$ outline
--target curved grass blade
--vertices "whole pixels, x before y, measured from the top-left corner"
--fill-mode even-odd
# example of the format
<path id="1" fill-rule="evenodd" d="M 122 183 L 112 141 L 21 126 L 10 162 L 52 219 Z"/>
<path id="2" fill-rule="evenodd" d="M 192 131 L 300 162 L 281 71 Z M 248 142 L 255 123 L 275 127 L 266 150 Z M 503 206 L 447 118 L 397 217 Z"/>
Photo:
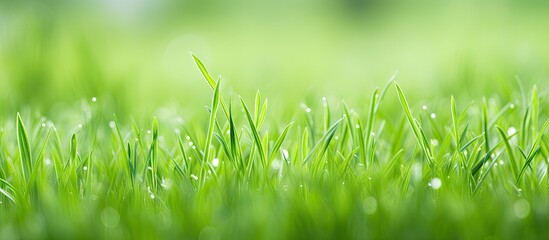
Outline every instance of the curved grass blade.
<path id="1" fill-rule="evenodd" d="M 316 153 L 316 149 L 323 143 L 322 150 L 319 155 L 318 159 L 322 158 L 326 151 L 331 141 L 334 136 L 337 129 L 341 122 L 342 122 L 343 118 L 341 118 L 332 125 L 326 132 L 318 142 L 309 153 L 305 159 L 304 158 L 303 164 L 305 164 L 310 160 L 314 153 Z"/>
<path id="2" fill-rule="evenodd" d="M 516 133 L 511 136 L 508 137 L 504 130 L 499 126 L 497 125 L 495 126 L 499 133 L 501 138 L 503 139 L 505 144 L 506 150 L 507 151 L 512 170 L 514 175 L 517 175 L 518 173 L 518 169 L 516 163 L 517 165 L 516 159 L 512 150 L 511 145 L 509 142 L 509 138 L 510 140 Z"/>
<path id="3" fill-rule="evenodd" d="M 254 142 L 256 146 L 260 156 L 260 158 L 264 167 L 268 164 L 266 164 L 266 160 L 265 151 L 264 153 L 262 142 L 255 124 L 245 103 L 243 99 L 240 96 L 240 100 L 243 107 L 245 111 L 245 114 L 249 124 L 253 136 Z"/>
<path id="4" fill-rule="evenodd" d="M 534 159 L 538 153 L 540 153 L 541 148 L 540 145 L 542 138 L 546 130 L 549 126 L 549 118 L 543 125 L 541 130 L 540 131 L 537 135 L 533 144 L 530 149 L 527 156 L 526 157 L 526 161 L 517 177 L 516 184 L 518 184 L 527 167 L 530 167 L 530 164 Z"/>
<path id="5" fill-rule="evenodd" d="M 191 54 L 191 55 L 203 76 L 211 88 L 215 93 L 216 86 L 220 82 L 220 78 L 216 84 L 216 82 L 209 73 L 204 65 L 198 57 L 192 53 Z M 222 108 L 228 120 L 229 116 L 229 113 L 227 108 L 223 100 L 221 98 L 220 103 Z"/>
<path id="6" fill-rule="evenodd" d="M 0 183 L 1 183 L 7 187 L 5 188 L 0 188 L 0 194 L 3 195 L 11 201 L 16 204 L 16 198 L 13 196 L 18 194 L 15 192 L 15 188 L 8 182 L 5 180 L 0 178 Z M 8 191 L 9 190 L 10 190 L 14 193 L 13 194 Z"/>
<path id="7" fill-rule="evenodd" d="M 270 160 L 275 159 L 273 158 L 277 155 L 276 154 L 282 145 L 286 137 L 286 136 L 293 124 L 293 122 L 289 124 L 288 124 L 276 141 L 272 149 L 271 148 L 271 153 L 269 159 Z"/>
<path id="8" fill-rule="evenodd" d="M 399 85 L 395 82 L 395 85 L 397 92 L 398 97 L 403 109 L 405 112 L 406 117 L 412 129 L 418 143 L 422 149 L 424 153 L 427 158 L 428 163 L 431 165 L 433 164 L 433 156 L 427 144 L 426 146 L 426 139 L 424 139 L 424 134 L 417 123 L 417 121 L 413 117 L 408 103 L 402 90 Z"/>

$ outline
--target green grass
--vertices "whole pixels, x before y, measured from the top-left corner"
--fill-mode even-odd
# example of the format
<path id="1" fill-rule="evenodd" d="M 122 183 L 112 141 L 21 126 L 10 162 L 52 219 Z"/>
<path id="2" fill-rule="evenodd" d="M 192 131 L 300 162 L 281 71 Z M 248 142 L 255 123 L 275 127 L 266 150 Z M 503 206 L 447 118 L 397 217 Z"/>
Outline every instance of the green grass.
<path id="1" fill-rule="evenodd" d="M 4 113 L 0 139 L 0 239 L 111 239 L 115 238 L 146 239 L 479 239 L 487 238 L 504 239 L 542 238 L 549 235 L 549 182 L 547 175 L 549 149 L 547 112 L 543 107 L 543 92 L 534 87 L 531 92 L 516 92 L 501 98 L 465 99 L 451 96 L 423 106 L 406 98 L 405 90 L 395 82 L 396 73 L 381 91 L 373 89 L 370 102 L 350 107 L 336 99 L 322 98 L 304 109 L 284 102 L 270 102 L 269 106 L 281 105 L 288 113 L 269 112 L 267 101 L 257 92 L 253 106 L 244 98 L 223 89 L 220 80 L 214 80 L 202 62 L 193 54 L 198 68 L 213 91 L 211 104 L 202 115 L 187 122 L 175 122 L 170 118 L 153 117 L 137 119 L 119 114 L 121 121 L 101 101 L 85 102 L 82 110 L 70 110 L 67 116 L 84 116 L 79 126 L 59 125 L 57 129 L 47 117 L 33 112 Z"/>

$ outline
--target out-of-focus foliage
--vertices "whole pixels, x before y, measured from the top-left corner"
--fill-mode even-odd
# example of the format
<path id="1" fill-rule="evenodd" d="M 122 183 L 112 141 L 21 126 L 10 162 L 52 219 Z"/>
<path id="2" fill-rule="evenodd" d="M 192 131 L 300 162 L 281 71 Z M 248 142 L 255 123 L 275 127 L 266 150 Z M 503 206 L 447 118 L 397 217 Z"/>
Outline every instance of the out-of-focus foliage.
<path id="1" fill-rule="evenodd" d="M 381 84 L 398 69 L 402 85 L 413 87 L 420 96 L 461 93 L 476 96 L 488 90 L 510 91 L 514 87 L 515 74 L 526 82 L 542 82 L 546 80 L 549 61 L 549 18 L 546 14 L 549 4 L 539 1 L 383 1 L 376 0 L 314 1 L 254 1 L 248 0 L 226 1 L 125 0 L 59 1 L 4 1 L 0 3 L 0 98 L 14 108 L 31 104 L 47 111 L 59 103 L 94 96 L 110 99 L 115 109 L 137 111 L 171 103 L 186 107 L 197 102 L 207 104 L 207 91 L 201 90 L 202 84 L 189 55 L 190 51 L 196 53 L 237 91 L 249 97 L 259 88 L 271 98 L 296 102 L 309 95 L 355 96 L 348 101 L 363 101 L 366 97 L 362 94 Z"/>

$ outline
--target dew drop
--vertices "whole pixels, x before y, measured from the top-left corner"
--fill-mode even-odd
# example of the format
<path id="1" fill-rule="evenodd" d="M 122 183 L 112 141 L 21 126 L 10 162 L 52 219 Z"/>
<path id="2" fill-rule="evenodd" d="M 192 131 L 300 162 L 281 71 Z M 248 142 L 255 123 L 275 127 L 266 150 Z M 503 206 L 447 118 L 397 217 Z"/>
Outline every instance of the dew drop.
<path id="1" fill-rule="evenodd" d="M 438 190 L 442 185 L 442 181 L 438 178 L 435 178 L 431 179 L 431 180 L 428 185 L 432 188 L 436 190 Z"/>
<path id="2" fill-rule="evenodd" d="M 514 135 L 517 131 L 516 128 L 512 127 L 511 126 L 508 130 L 508 136 Z"/>
<path id="3" fill-rule="evenodd" d="M 109 207 L 106 207 L 101 213 L 101 220 L 105 227 L 109 228 L 113 228 L 117 227 L 120 221 L 120 216 L 117 210 L 113 208 Z"/>
<path id="4" fill-rule="evenodd" d="M 363 209 L 366 214 L 374 214 L 377 210 L 378 205 L 376 199 L 372 197 L 367 197 L 363 202 Z"/>
<path id="5" fill-rule="evenodd" d="M 516 217 L 522 219 L 527 218 L 530 213 L 530 205 L 527 200 L 523 199 L 521 199 L 514 203 L 513 208 L 514 212 Z"/>

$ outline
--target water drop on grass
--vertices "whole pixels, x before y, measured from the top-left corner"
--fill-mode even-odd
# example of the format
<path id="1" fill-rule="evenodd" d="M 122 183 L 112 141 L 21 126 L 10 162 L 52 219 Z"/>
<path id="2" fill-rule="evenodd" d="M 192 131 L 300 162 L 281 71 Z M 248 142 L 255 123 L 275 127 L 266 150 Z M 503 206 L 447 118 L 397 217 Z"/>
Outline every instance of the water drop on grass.
<path id="1" fill-rule="evenodd" d="M 513 206 L 513 209 L 516 217 L 522 219 L 527 218 L 530 213 L 530 206 L 527 200 L 523 199 L 519 199 Z"/>
<path id="2" fill-rule="evenodd" d="M 510 136 L 516 133 L 517 132 L 516 128 L 512 127 L 511 126 L 508 130 L 508 136 Z"/>
<path id="3" fill-rule="evenodd" d="M 423 105 L 422 109 L 425 110 L 427 110 L 427 106 L 425 105 Z"/>
<path id="4" fill-rule="evenodd" d="M 437 118 L 436 117 L 436 114 L 435 113 L 431 113 L 430 117 L 433 119 Z"/>
<path id="5" fill-rule="evenodd" d="M 117 210 L 113 208 L 109 207 L 106 207 L 101 213 L 101 217 L 100 217 L 103 224 L 108 228 L 113 228 L 117 227 L 120 221 L 120 216 Z"/>
<path id="6" fill-rule="evenodd" d="M 170 189 L 172 187 L 173 183 L 171 179 L 167 178 L 163 178 L 161 182 L 161 186 L 165 189 Z"/>
<path id="7" fill-rule="evenodd" d="M 98 101 L 97 100 L 97 98 L 96 97 L 92 97 L 91 101 L 94 102 Z"/>
<path id="8" fill-rule="evenodd" d="M 273 170 L 277 170 L 281 169 L 282 166 L 282 162 L 280 160 L 276 159 L 271 163 L 271 167 Z"/>
<path id="9" fill-rule="evenodd" d="M 438 178 L 435 178 L 431 179 L 431 180 L 428 185 L 435 190 L 438 190 L 442 185 L 442 181 Z"/>
<path id="10" fill-rule="evenodd" d="M 191 174 L 191 178 L 195 179 L 193 180 L 198 180 L 198 177 L 196 175 L 192 174 Z"/>
<path id="11" fill-rule="evenodd" d="M 377 210 L 377 201 L 375 198 L 371 197 L 367 197 L 363 202 L 363 209 L 366 214 L 374 214 Z"/>
<path id="12" fill-rule="evenodd" d="M 218 167 L 219 165 L 219 160 L 220 159 L 216 158 L 212 160 L 212 164 L 214 167 Z"/>
<path id="13" fill-rule="evenodd" d="M 109 127 L 114 129 L 116 127 L 116 123 L 114 121 L 110 121 L 109 123 Z"/>
<path id="14" fill-rule="evenodd" d="M 284 159 L 288 159 L 289 157 L 289 153 L 286 149 L 282 149 L 282 157 L 283 155 Z"/>

